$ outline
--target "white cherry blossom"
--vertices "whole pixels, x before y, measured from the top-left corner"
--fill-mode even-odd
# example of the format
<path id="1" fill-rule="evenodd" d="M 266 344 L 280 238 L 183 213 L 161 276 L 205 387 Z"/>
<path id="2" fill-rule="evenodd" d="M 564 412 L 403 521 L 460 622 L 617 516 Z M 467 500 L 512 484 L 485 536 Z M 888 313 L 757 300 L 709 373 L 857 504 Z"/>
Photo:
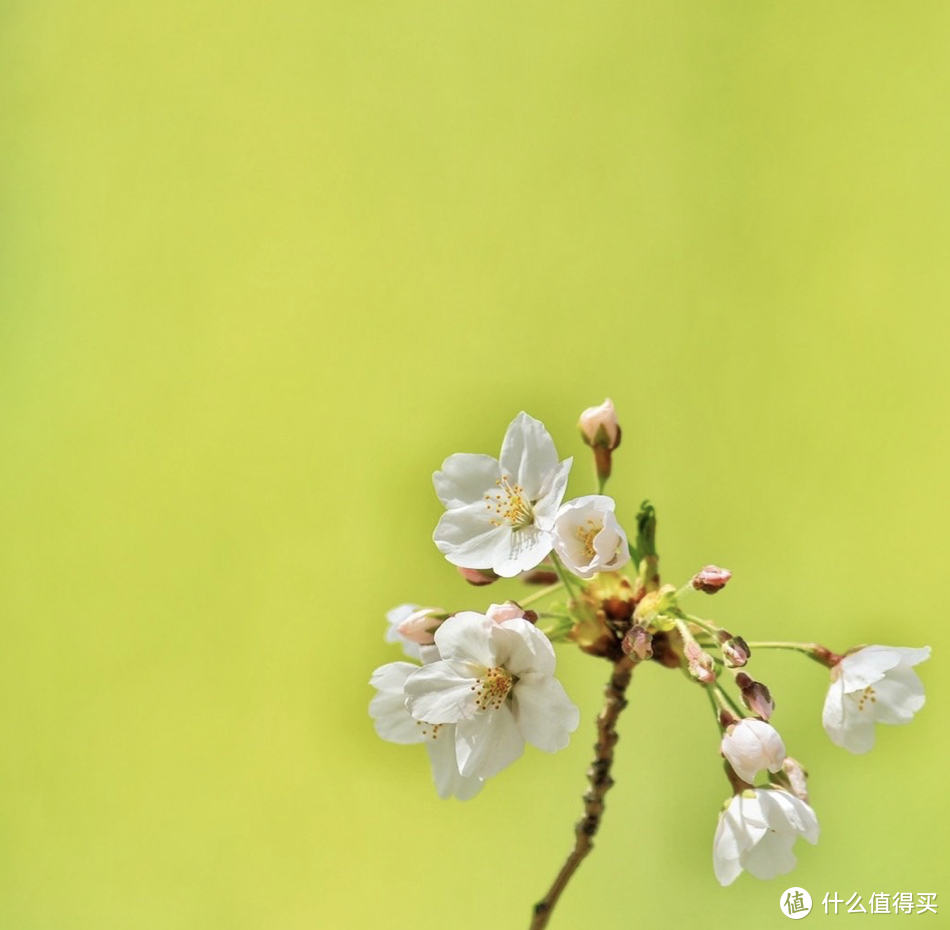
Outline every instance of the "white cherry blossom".
<path id="1" fill-rule="evenodd" d="M 721 742 L 721 751 L 738 776 L 747 783 L 753 784 L 757 773 L 765 769 L 774 773 L 782 769 L 786 754 L 784 743 L 777 731 L 769 724 L 753 718 L 744 718 L 728 729 Z"/>
<path id="2" fill-rule="evenodd" d="M 603 495 L 590 495 L 574 499 L 565 503 L 558 512 L 554 527 L 554 549 L 564 564 L 572 573 L 587 580 L 599 572 L 613 571 L 623 566 L 630 558 L 626 535 L 614 516 L 615 501 L 611 498 Z"/>
<path id="3" fill-rule="evenodd" d="M 565 490 L 572 459 L 559 462 L 553 441 L 541 422 L 522 412 L 510 424 L 504 438 L 499 459 L 480 454 L 458 453 L 449 456 L 433 477 L 436 492 L 446 509 L 432 536 L 438 548 L 451 564 L 470 569 L 491 569 L 501 577 L 511 577 L 537 566 L 551 551 L 553 544 L 551 530 Z"/>
<path id="4" fill-rule="evenodd" d="M 483 784 L 483 778 L 462 776 L 459 772 L 455 750 L 455 725 L 433 725 L 414 719 L 406 709 L 405 681 L 419 666 L 404 661 L 385 665 L 375 670 L 369 682 L 378 690 L 370 704 L 369 711 L 378 735 L 388 741 L 400 744 L 425 743 L 433 776 L 439 796 L 443 798 L 455 796 L 461 800 L 468 800 L 479 792 Z M 437 649 L 431 646 L 423 646 L 424 657 L 434 661 L 438 659 Z"/>
<path id="5" fill-rule="evenodd" d="M 814 845 L 818 840 L 819 826 L 815 813 L 808 804 L 783 789 L 771 788 L 754 788 L 735 795 L 721 813 L 714 840 L 713 859 L 716 878 L 724 886 L 731 884 L 744 869 L 758 879 L 770 879 L 790 872 L 797 862 L 791 850 L 799 834 Z"/>
<path id="6" fill-rule="evenodd" d="M 479 612 L 462 612 L 446 620 L 434 634 L 441 659 L 410 673 L 405 683 L 408 709 L 414 718 L 441 725 L 454 724 L 458 770 L 463 776 L 488 778 L 520 758 L 526 741 L 545 751 L 554 752 L 567 746 L 570 733 L 578 726 L 579 712 L 554 676 L 556 662 L 554 651 L 548 639 L 527 620 L 516 618 L 497 623 Z"/>
<path id="7" fill-rule="evenodd" d="M 930 658 L 930 647 L 916 648 L 869 645 L 861 648 L 845 656 L 831 671 L 832 682 L 823 707 L 823 725 L 832 742 L 857 754 L 869 751 L 875 744 L 875 723 L 894 725 L 908 723 L 925 703 L 924 686 L 912 667 Z"/>

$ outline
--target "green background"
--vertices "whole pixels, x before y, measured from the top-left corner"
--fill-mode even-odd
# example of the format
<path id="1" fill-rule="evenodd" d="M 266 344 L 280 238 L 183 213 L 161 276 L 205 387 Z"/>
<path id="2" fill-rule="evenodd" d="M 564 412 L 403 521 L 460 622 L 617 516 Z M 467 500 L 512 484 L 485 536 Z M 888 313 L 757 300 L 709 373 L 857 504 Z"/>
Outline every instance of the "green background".
<path id="1" fill-rule="evenodd" d="M 709 560 L 735 571 L 729 590 L 699 608 L 746 638 L 817 639 L 840 651 L 862 641 L 934 647 L 921 670 L 929 703 L 910 727 L 882 728 L 873 754 L 859 758 L 830 745 L 819 724 L 828 673 L 798 655 L 756 655 L 752 669 L 773 688 L 788 750 L 807 765 L 823 836 L 790 877 L 718 887 L 710 863 L 716 814 L 727 793 L 705 696 L 679 676 L 651 666 L 636 674 L 598 847 L 567 891 L 551 927 L 629 928 L 727 919 L 733 927 L 784 926 L 777 899 L 793 883 L 821 896 L 932 891 L 948 909 L 946 682 L 947 388 L 950 203 L 950 6 L 942 2 L 523 2 L 58 2 L 6 0 L 0 33 L 0 517 L 0 926 L 14 930 L 521 927 L 570 847 L 606 664 L 561 649 L 560 676 L 583 716 L 570 748 L 552 757 L 533 750 L 467 804 L 437 800 L 422 750 L 377 740 L 366 712 L 371 669 L 400 655 L 382 642 L 384 611 L 403 600 L 475 609 L 518 588 L 467 588 L 429 540 L 440 511 L 429 477 L 451 451 L 496 452 L 507 424 L 521 408 L 546 422 L 563 454 L 578 456 L 569 494 L 590 493 L 589 464 L 573 427 L 581 409 L 612 395 L 625 428 L 611 491 L 628 526 L 642 497 L 657 504 L 665 579 L 679 583 Z"/>

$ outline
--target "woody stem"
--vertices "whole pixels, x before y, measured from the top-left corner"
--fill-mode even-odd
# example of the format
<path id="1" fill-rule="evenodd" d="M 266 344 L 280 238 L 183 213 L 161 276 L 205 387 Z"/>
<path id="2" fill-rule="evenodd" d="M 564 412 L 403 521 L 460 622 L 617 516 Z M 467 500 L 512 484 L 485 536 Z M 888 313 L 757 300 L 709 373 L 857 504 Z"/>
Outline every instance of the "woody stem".
<path id="1" fill-rule="evenodd" d="M 552 912 L 567 884 L 583 860 L 593 847 L 593 837 L 599 827 L 605 806 L 605 794 L 614 783 L 611 776 L 614 746 L 619 738 L 615 728 L 620 714 L 627 705 L 625 694 L 632 676 L 633 662 L 625 655 L 615 662 L 611 676 L 604 690 L 605 703 L 596 721 L 597 731 L 594 759 L 587 773 L 590 786 L 584 796 L 584 814 L 575 827 L 575 840 L 573 848 L 544 898 L 535 905 L 530 930 L 541 930 L 547 926 Z"/>

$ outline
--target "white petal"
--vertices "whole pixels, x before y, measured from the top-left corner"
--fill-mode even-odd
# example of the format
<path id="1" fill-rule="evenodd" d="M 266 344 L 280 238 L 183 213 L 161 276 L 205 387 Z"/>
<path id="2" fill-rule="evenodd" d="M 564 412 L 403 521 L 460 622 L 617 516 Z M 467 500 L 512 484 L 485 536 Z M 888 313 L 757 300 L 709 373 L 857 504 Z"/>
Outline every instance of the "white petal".
<path id="1" fill-rule="evenodd" d="M 510 527 L 492 525 L 483 505 L 478 503 L 448 511 L 442 515 L 433 534 L 433 540 L 439 550 L 451 564 L 467 568 L 492 568 L 500 538 L 511 532 Z"/>
<path id="2" fill-rule="evenodd" d="M 738 805 L 735 811 L 735 815 L 741 823 L 741 831 L 737 829 L 740 844 L 743 849 L 750 849 L 763 838 L 770 828 L 763 809 L 760 796 L 764 789 L 756 789 L 750 797 L 745 793 L 738 795 Z"/>
<path id="3" fill-rule="evenodd" d="M 535 518 L 537 525 L 544 529 L 552 529 L 565 492 L 573 459 L 572 457 L 563 461 L 550 473 L 546 477 L 542 484 L 534 506 Z"/>
<path id="4" fill-rule="evenodd" d="M 891 647 L 901 655 L 901 659 L 903 663 L 909 666 L 914 666 L 930 658 L 931 648 L 928 646 L 920 648 L 902 647 Z"/>
<path id="5" fill-rule="evenodd" d="M 742 856 L 741 861 L 744 868 L 757 878 L 768 879 L 790 872 L 797 863 L 791 850 L 798 835 L 804 835 L 812 844 L 818 839 L 818 824 L 813 812 L 808 805 L 784 791 L 765 789 L 760 789 L 756 793 L 769 828 L 756 844 Z"/>
<path id="6" fill-rule="evenodd" d="M 456 779 L 453 790 L 454 795 L 458 800 L 463 801 L 469 800 L 479 793 L 484 784 L 484 779 L 477 777 L 467 777 L 459 774 Z"/>
<path id="7" fill-rule="evenodd" d="M 421 742 L 423 738 L 420 728 L 407 710 L 404 686 L 409 675 L 419 667 L 403 661 L 382 666 L 374 671 L 370 682 L 378 691 L 371 701 L 369 707 L 369 712 L 374 721 L 375 730 L 380 737 L 388 741 L 400 744 L 411 744 Z"/>
<path id="8" fill-rule="evenodd" d="M 513 485 L 520 485 L 530 500 L 538 500 L 544 478 L 558 466 L 557 453 L 552 439 L 542 423 L 522 411 L 508 427 L 503 442 L 500 457 L 501 474 L 509 476 Z"/>
<path id="9" fill-rule="evenodd" d="M 419 669 L 419 666 L 405 662 L 395 662 L 386 664 L 374 670 L 369 683 L 379 691 L 402 694 L 408 676 Z"/>
<path id="10" fill-rule="evenodd" d="M 602 566 L 601 570 L 614 571 L 623 566 L 630 559 L 630 554 L 626 536 L 613 514 L 605 514 L 604 528 L 595 538 L 593 542 L 598 564 Z"/>
<path id="11" fill-rule="evenodd" d="M 566 747 L 569 742 L 569 734 L 577 728 L 579 720 L 579 710 L 569 699 L 560 683 L 555 678 L 530 675 L 518 682 L 513 689 L 512 712 L 524 739 L 543 751 L 554 752 Z"/>
<path id="12" fill-rule="evenodd" d="M 487 778 L 497 773 L 518 759 L 523 754 L 524 740 L 508 707 L 503 706 L 478 713 L 473 717 L 460 722 L 457 727 L 456 751 L 459 770 L 463 775 Z"/>
<path id="13" fill-rule="evenodd" d="M 844 683 L 845 693 L 862 690 L 878 681 L 901 661 L 901 656 L 895 649 L 881 646 L 872 646 L 863 648 L 841 660 L 838 667 L 838 672 Z"/>
<path id="14" fill-rule="evenodd" d="M 441 657 L 437 646 L 433 644 L 419 646 L 419 657 L 423 665 L 428 665 L 439 660 Z"/>
<path id="15" fill-rule="evenodd" d="M 770 833 L 744 855 L 741 860 L 742 867 L 759 880 L 768 880 L 780 875 L 786 874 L 794 869 L 797 860 L 791 851 L 795 839 L 778 833 Z"/>
<path id="16" fill-rule="evenodd" d="M 813 845 L 817 843 L 819 836 L 819 826 L 817 818 L 812 808 L 805 802 L 783 789 L 769 789 L 768 796 L 775 809 L 781 809 L 781 815 L 797 833 Z"/>
<path id="17" fill-rule="evenodd" d="M 533 525 L 529 525 L 515 530 L 508 529 L 507 533 L 499 534 L 490 566 L 464 566 L 468 567 L 491 567 L 500 577 L 514 577 L 524 571 L 528 571 L 540 564 L 552 549 L 553 542 L 550 534 Z"/>
<path id="18" fill-rule="evenodd" d="M 407 678 L 405 688 L 409 713 L 417 720 L 435 724 L 454 723 L 467 713 L 474 712 L 473 679 L 459 674 L 453 665 L 444 660 L 420 668 Z"/>
<path id="19" fill-rule="evenodd" d="M 840 730 L 836 733 L 828 732 L 832 742 L 856 754 L 866 753 L 874 747 L 876 740 L 875 719 L 873 714 L 865 705 L 863 710 L 859 702 L 859 697 L 854 694 L 846 694 L 842 702 L 843 723 Z"/>
<path id="20" fill-rule="evenodd" d="M 554 525 L 553 534 L 554 549 L 564 564 L 573 574 L 586 578 L 592 577 L 595 572 L 589 571 L 590 559 L 580 532 L 585 529 L 584 524 L 585 516 L 582 512 L 563 508 Z"/>
<path id="21" fill-rule="evenodd" d="M 720 815 L 715 836 L 713 853 L 715 874 L 720 883 L 725 886 L 732 883 L 741 872 L 740 855 L 750 847 L 752 842 L 747 833 L 742 817 L 742 796 L 734 796 L 727 807 Z"/>
<path id="22" fill-rule="evenodd" d="M 499 462 L 488 455 L 465 453 L 455 453 L 444 460 L 442 470 L 433 474 L 433 483 L 438 497 L 449 510 L 476 503 L 484 505 L 484 495 L 490 490 L 494 490 L 501 473 Z"/>
<path id="23" fill-rule="evenodd" d="M 839 678 L 831 683 L 824 704 L 822 718 L 823 725 L 831 740 L 837 745 L 843 745 L 844 713 L 843 703 L 844 697 L 844 682 Z"/>
<path id="24" fill-rule="evenodd" d="M 545 634 L 527 620 L 517 618 L 513 618 L 495 626 L 490 632 L 496 647 L 498 662 L 514 675 L 521 677 L 531 673 L 549 676 L 554 674 L 556 666 L 556 657 L 553 647 Z"/>
<path id="25" fill-rule="evenodd" d="M 385 693 L 379 693 L 370 701 L 369 712 L 374 721 L 374 727 L 377 733 L 382 739 L 399 744 L 415 744 L 423 741 L 424 737 L 418 722 L 411 717 L 406 707 L 404 696 Z"/>
<path id="26" fill-rule="evenodd" d="M 450 661 L 474 663 L 485 668 L 491 668 L 500 664 L 497 657 L 498 651 L 492 637 L 496 624 L 484 615 L 471 611 L 463 611 L 449 618 L 441 624 L 435 635 L 435 642 L 443 659 Z M 473 677 L 480 677 L 482 671 L 477 671 Z"/>
<path id="27" fill-rule="evenodd" d="M 460 800 L 468 800 L 479 792 L 483 784 L 482 778 L 466 777 L 459 774 L 455 748 L 456 728 L 452 725 L 446 725 L 439 728 L 435 738 L 426 739 L 426 747 L 435 784 L 440 798 L 455 796 Z"/>
<path id="28" fill-rule="evenodd" d="M 613 512 L 616 506 L 614 499 L 606 495 L 586 495 L 566 501 L 560 509 L 559 517 L 572 511 L 583 511 L 590 509 L 602 512 Z"/>
<path id="29" fill-rule="evenodd" d="M 889 672 L 884 680 L 877 683 L 874 687 L 873 715 L 877 722 L 894 725 L 909 723 L 916 712 L 920 710 L 925 703 L 924 688 L 920 679 L 910 666 L 901 665 Z"/>

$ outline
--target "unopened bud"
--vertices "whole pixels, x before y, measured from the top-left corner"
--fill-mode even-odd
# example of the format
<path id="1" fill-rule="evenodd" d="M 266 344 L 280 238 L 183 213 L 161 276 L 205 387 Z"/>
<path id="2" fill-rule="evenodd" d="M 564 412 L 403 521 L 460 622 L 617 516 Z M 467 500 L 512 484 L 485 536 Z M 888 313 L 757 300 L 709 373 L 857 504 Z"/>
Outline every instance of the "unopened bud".
<path id="1" fill-rule="evenodd" d="M 474 586 L 482 586 L 489 585 L 498 580 L 500 576 L 490 569 L 475 569 L 460 567 L 456 568 L 461 577 Z"/>
<path id="2" fill-rule="evenodd" d="M 434 643 L 434 633 L 447 617 L 447 613 L 442 608 L 422 608 L 413 612 L 397 626 L 397 632 L 406 639 L 421 645 L 428 645 Z"/>
<path id="3" fill-rule="evenodd" d="M 783 764 L 783 771 L 787 779 L 791 793 L 803 801 L 808 802 L 809 798 L 807 787 L 807 772 L 799 762 L 791 757 L 786 757 Z"/>
<path id="4" fill-rule="evenodd" d="M 751 655 L 751 651 L 748 645 L 742 637 L 732 635 L 725 630 L 721 630 L 716 636 L 720 644 L 723 657 L 726 666 L 732 668 L 740 668 L 746 665 Z"/>
<path id="5" fill-rule="evenodd" d="M 621 433 L 614 406 L 608 397 L 601 405 L 585 409 L 581 414 L 578 425 L 585 443 L 595 448 L 599 447 L 611 451 L 619 446 L 621 439 Z"/>
<path id="6" fill-rule="evenodd" d="M 620 445 L 621 432 L 612 402 L 608 397 L 602 405 L 586 409 L 581 415 L 578 425 L 584 442 L 590 446 L 594 454 L 596 472 L 601 490 L 612 472 L 612 451 Z"/>
<path id="7" fill-rule="evenodd" d="M 525 612 L 514 600 L 509 600 L 501 604 L 491 604 L 485 613 L 487 617 L 497 623 L 501 623 L 507 620 L 525 618 Z"/>
<path id="8" fill-rule="evenodd" d="M 690 580 L 693 588 L 708 594 L 715 594 L 725 586 L 733 575 L 729 570 L 713 565 L 707 565 Z"/>
<path id="9" fill-rule="evenodd" d="M 543 568 L 537 568 L 519 575 L 519 580 L 526 584 L 532 585 L 547 586 L 555 584 L 559 581 L 559 577 L 556 571 L 550 570 Z"/>
<path id="10" fill-rule="evenodd" d="M 651 658 L 653 654 L 652 641 L 652 634 L 641 626 L 637 625 L 627 631 L 622 642 L 622 648 L 625 654 L 632 655 L 641 660 L 645 660 Z"/>
<path id="11" fill-rule="evenodd" d="M 712 657 L 701 648 L 694 640 L 690 639 L 685 643 L 684 651 L 688 664 L 688 672 L 701 683 L 708 684 L 716 681 L 715 663 Z"/>
<path id="12" fill-rule="evenodd" d="M 764 720 L 768 720 L 775 709 L 775 703 L 767 686 L 754 680 L 745 673 L 739 673 L 736 677 L 736 683 L 740 689 L 742 699 L 747 708 Z"/>

